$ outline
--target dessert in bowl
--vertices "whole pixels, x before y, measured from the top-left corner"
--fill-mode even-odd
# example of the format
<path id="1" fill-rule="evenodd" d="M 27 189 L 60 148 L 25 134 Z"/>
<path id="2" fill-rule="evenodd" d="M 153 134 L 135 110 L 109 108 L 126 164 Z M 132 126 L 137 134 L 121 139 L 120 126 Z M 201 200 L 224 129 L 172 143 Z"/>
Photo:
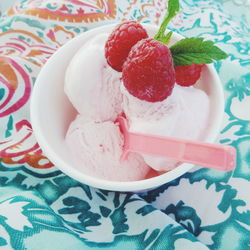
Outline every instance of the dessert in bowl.
<path id="1" fill-rule="evenodd" d="M 175 179 L 190 170 L 194 165 L 186 163 L 171 165 L 166 172 L 161 166 L 167 162 L 147 156 L 136 154 L 131 161 L 125 164 L 129 168 L 122 171 L 118 167 L 115 175 L 115 166 L 113 166 L 110 174 L 105 177 L 105 168 L 109 168 L 102 158 L 98 159 L 104 170 L 102 174 L 98 176 L 97 172 L 89 171 L 88 160 L 84 161 L 91 154 L 98 157 L 90 151 L 88 155 L 83 154 L 83 158 L 77 159 L 80 152 L 75 154 L 73 148 L 77 151 L 80 147 L 79 134 L 69 144 L 65 138 L 73 131 L 78 130 L 81 125 L 80 131 L 86 131 L 87 143 L 90 144 L 93 138 L 100 132 L 103 141 L 107 140 L 108 133 L 118 132 L 118 127 L 115 123 L 115 116 L 121 112 L 126 114 L 131 123 L 131 130 L 136 131 L 144 129 L 146 133 L 150 133 L 152 124 L 161 125 L 158 121 L 161 117 L 156 118 L 155 121 L 149 121 L 149 125 L 145 124 L 145 119 L 149 119 L 146 110 L 160 117 L 156 111 L 160 109 L 156 102 L 141 105 L 142 100 L 136 101 L 128 92 L 124 86 L 120 85 L 113 99 L 114 103 L 120 102 L 119 95 L 123 96 L 121 108 L 114 108 L 115 111 L 107 112 L 101 99 L 91 98 L 92 89 L 85 88 L 86 94 L 76 89 L 70 94 L 67 85 L 70 81 L 81 81 L 81 76 L 92 75 L 97 78 L 93 69 L 100 62 L 95 58 L 89 60 L 89 64 L 75 66 L 74 62 L 87 59 L 75 59 L 83 53 L 83 46 L 88 46 L 89 41 L 92 41 L 89 46 L 93 46 L 93 39 L 104 48 L 106 38 L 118 24 L 113 24 L 94 29 L 79 35 L 63 46 L 50 58 L 42 69 L 37 79 L 33 90 L 31 102 L 31 123 L 38 142 L 46 156 L 62 171 L 73 178 L 81 182 L 98 188 L 116 191 L 138 191 L 150 189 L 159 186 Z M 176 116 L 172 113 L 171 120 L 183 119 L 177 123 L 184 126 L 190 121 L 192 126 L 193 120 L 207 113 L 202 119 L 205 126 L 201 127 L 199 133 L 190 139 L 213 143 L 219 132 L 224 110 L 224 100 L 222 86 L 213 65 L 205 65 L 202 69 L 201 76 L 195 85 L 187 91 L 183 87 L 175 85 L 171 94 L 166 100 L 171 103 L 175 103 L 176 98 L 182 99 L 183 94 L 188 97 L 188 102 L 183 102 L 185 107 L 192 100 L 192 96 L 197 94 L 194 90 L 202 91 L 197 100 L 207 97 L 208 102 L 204 107 L 207 111 L 196 115 L 196 118 L 185 116 Z M 82 111 L 72 105 L 72 96 L 77 94 L 92 103 L 87 108 L 83 107 Z M 157 33 L 158 27 L 147 24 L 142 24 L 151 38 Z M 136 177 L 121 178 L 131 169 L 131 164 L 135 164 L 138 170 Z M 182 132 L 182 128 L 177 128 L 169 124 L 168 130 L 180 137 L 185 136 Z M 182 39 L 180 35 L 173 33 L 171 38 L 170 45 Z M 200 101 L 192 103 L 196 113 L 200 110 Z M 121 82 L 119 73 L 112 73 L 113 77 Z M 114 151 L 113 154 L 118 154 L 117 159 L 119 159 L 121 152 Z M 163 110 L 168 109 L 168 105 L 161 105 Z M 165 121 L 160 131 L 169 123 Z M 105 123 L 105 128 L 99 127 L 100 123 Z M 74 75 L 75 70 L 79 70 L 79 75 Z M 103 145 L 98 144 L 99 150 L 103 149 Z M 88 86 L 91 81 L 81 83 Z M 153 169 L 150 164 L 159 166 Z M 98 141 L 93 140 L 94 147 Z M 175 136 L 171 132 L 168 136 Z M 109 178 L 113 172 L 113 179 Z M 83 112 L 85 116 L 78 115 Z M 142 114 L 142 118 L 136 114 Z M 95 119 L 102 119 L 100 122 Z M 197 127 L 193 128 L 195 132 Z M 119 146 L 122 143 L 118 141 Z"/>

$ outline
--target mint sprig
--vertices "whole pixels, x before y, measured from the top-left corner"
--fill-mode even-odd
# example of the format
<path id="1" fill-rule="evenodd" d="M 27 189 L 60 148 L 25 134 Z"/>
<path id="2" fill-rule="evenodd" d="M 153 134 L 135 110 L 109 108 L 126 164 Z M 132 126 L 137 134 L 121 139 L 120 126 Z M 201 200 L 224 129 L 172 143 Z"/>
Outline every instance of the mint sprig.
<path id="1" fill-rule="evenodd" d="M 204 38 L 200 38 L 192 37 L 190 38 L 185 38 L 179 41 L 170 47 L 170 51 L 171 51 L 174 63 L 175 66 L 186 65 L 191 65 L 192 63 L 199 64 L 208 64 L 228 57 L 226 53 L 216 46 L 215 46 L 213 41 L 208 41 L 210 40 L 205 41 Z"/>
<path id="2" fill-rule="evenodd" d="M 168 44 L 170 40 L 171 36 L 173 32 L 172 31 L 168 33 L 165 36 L 165 32 L 168 24 L 174 16 L 178 13 L 180 8 L 179 5 L 179 1 L 177 0 L 169 0 L 168 3 L 168 10 L 164 19 L 157 33 L 154 37 L 154 39 L 159 41 L 165 44 Z"/>
<path id="3" fill-rule="evenodd" d="M 215 46 L 214 42 L 207 40 L 206 41 L 202 38 L 190 37 L 192 38 L 185 38 L 179 41 L 173 45 L 169 48 L 172 54 L 174 65 L 176 66 L 196 64 L 208 64 L 228 57 L 226 53 L 216 46 Z M 168 0 L 168 9 L 165 17 L 157 33 L 154 37 L 154 39 L 159 41 L 167 45 L 170 41 L 171 36 L 173 32 L 171 31 L 164 35 L 168 24 L 171 20 L 179 11 L 180 7 L 179 0 Z"/>

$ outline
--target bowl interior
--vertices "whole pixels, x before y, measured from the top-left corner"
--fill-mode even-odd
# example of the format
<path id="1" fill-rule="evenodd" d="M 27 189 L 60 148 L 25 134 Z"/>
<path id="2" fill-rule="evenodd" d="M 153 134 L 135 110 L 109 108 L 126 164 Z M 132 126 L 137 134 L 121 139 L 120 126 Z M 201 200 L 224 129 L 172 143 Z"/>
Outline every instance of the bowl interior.
<path id="1" fill-rule="evenodd" d="M 107 25 L 84 33 L 76 37 L 62 47 L 50 58 L 42 69 L 36 81 L 31 98 L 31 122 L 35 135 L 40 146 L 47 157 L 61 170 L 68 175 L 77 180 L 86 184 L 99 188 L 117 191 L 138 191 L 153 188 L 170 181 L 178 177 L 194 166 L 187 164 L 182 164 L 174 170 L 164 174 L 144 180 L 131 182 L 113 182 L 99 179 L 86 175 L 81 172 L 81 166 L 73 163 L 71 155 L 64 141 L 66 132 L 70 123 L 77 114 L 64 92 L 64 74 L 70 61 L 79 48 L 91 37 L 101 32 L 110 32 L 114 27 L 114 25 Z M 206 91 L 212 101 L 211 102 L 210 122 L 208 128 L 204 137 L 204 141 L 210 142 L 214 141 L 219 131 L 224 109 L 224 102 L 222 88 L 218 77 L 212 65 L 209 65 L 204 68 L 200 81 L 196 86 Z M 150 36 L 153 36 L 157 30 L 156 26 L 144 24 Z M 172 43 L 182 38 L 180 35 L 173 33 Z"/>

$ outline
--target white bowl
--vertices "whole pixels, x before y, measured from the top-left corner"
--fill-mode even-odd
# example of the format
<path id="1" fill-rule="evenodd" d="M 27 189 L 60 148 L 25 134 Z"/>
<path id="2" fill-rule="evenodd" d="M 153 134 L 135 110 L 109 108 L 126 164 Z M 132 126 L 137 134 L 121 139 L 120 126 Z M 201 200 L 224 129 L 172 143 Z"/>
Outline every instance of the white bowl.
<path id="1" fill-rule="evenodd" d="M 65 135 L 70 123 L 74 119 L 76 112 L 64 92 L 64 76 L 67 66 L 74 55 L 84 42 L 97 34 L 104 32 L 111 32 L 116 25 L 112 24 L 93 29 L 82 34 L 76 37 L 60 48 L 45 64 L 37 78 L 32 94 L 30 107 L 32 127 L 36 138 L 45 155 L 63 172 L 73 178 L 81 182 L 97 188 L 116 191 L 141 191 L 154 188 L 171 181 L 184 174 L 194 166 L 190 164 L 183 164 L 171 171 L 158 176 L 143 180 L 130 182 L 110 181 L 96 178 L 82 173 L 78 167 L 73 164 L 72 157 L 65 143 Z M 224 110 L 224 97 L 221 83 L 213 66 L 208 64 L 203 70 L 201 78 L 197 87 L 203 89 L 208 95 L 211 101 L 210 121 L 207 127 L 208 128 L 204 137 L 204 141 L 209 142 L 214 141 L 219 132 Z M 148 24 L 142 24 L 148 32 L 149 36 L 153 36 L 159 28 Z M 183 37 L 175 33 L 172 35 L 172 43 L 183 38 Z"/>

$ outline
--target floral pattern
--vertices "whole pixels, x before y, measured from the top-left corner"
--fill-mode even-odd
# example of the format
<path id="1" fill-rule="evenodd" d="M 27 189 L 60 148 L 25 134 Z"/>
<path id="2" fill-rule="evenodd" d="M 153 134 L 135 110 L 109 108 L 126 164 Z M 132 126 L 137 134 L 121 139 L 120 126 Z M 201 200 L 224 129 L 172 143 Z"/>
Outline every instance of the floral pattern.
<path id="1" fill-rule="evenodd" d="M 163 17 L 168 1 L 155 0 L 151 1 L 137 0 L 99 0 L 95 1 L 85 0 L 20 0 L 0 18 L 0 184 L 0 249 L 102 249 L 204 249 L 245 250 L 250 248 L 250 197 L 248 192 L 250 185 L 250 125 L 249 106 L 250 100 L 249 47 L 249 2 L 234 0 L 184 0 L 180 1 L 182 12 L 170 23 L 170 28 L 185 36 L 201 36 L 214 41 L 230 55 L 224 62 L 216 62 L 215 66 L 223 85 L 226 102 L 223 125 L 217 141 L 223 144 L 233 145 L 237 150 L 237 167 L 234 172 L 227 173 L 196 167 L 177 179 L 158 188 L 144 193 L 135 194 L 114 192 L 96 189 L 75 181 L 58 170 L 43 154 L 34 137 L 29 117 L 29 101 L 33 86 L 40 69 L 51 55 L 61 46 L 80 33 L 101 25 L 122 20 L 133 19 L 141 22 L 158 24 Z"/>

